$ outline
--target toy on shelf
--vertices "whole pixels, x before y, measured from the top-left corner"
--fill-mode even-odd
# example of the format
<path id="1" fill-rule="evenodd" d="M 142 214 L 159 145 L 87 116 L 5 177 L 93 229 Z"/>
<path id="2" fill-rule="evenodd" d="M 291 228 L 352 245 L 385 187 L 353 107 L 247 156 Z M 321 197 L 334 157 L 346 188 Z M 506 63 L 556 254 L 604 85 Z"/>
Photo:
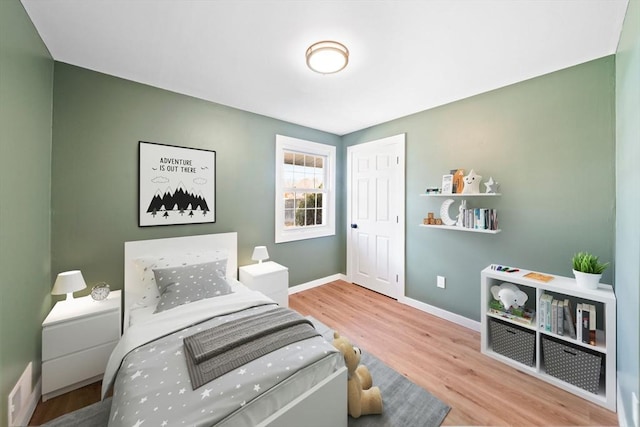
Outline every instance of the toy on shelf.
<path id="1" fill-rule="evenodd" d="M 476 172 L 472 169 L 467 176 L 464 177 L 464 187 L 461 194 L 478 194 L 480 193 L 479 189 L 479 185 L 483 176 L 476 174 Z"/>

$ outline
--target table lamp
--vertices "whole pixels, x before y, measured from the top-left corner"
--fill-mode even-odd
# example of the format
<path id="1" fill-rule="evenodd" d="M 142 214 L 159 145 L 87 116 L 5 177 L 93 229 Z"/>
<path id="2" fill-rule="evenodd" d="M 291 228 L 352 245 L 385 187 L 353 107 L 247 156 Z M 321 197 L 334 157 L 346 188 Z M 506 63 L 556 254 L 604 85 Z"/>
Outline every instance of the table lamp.
<path id="1" fill-rule="evenodd" d="M 73 292 L 85 289 L 87 286 L 80 270 L 74 270 L 72 271 L 63 272 L 58 274 L 52 290 L 50 294 L 57 295 L 67 294 L 66 301 L 73 301 Z"/>
<path id="2" fill-rule="evenodd" d="M 254 249 L 252 256 L 252 260 L 257 261 L 261 264 L 263 260 L 265 260 L 269 258 L 268 252 L 266 246 L 256 246 Z"/>

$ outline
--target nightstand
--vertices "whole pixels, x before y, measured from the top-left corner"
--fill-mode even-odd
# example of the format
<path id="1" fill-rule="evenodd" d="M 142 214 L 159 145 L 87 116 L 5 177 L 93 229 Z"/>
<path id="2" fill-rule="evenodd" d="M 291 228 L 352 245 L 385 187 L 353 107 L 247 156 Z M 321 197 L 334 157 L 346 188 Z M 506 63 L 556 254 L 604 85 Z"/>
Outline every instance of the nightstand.
<path id="1" fill-rule="evenodd" d="M 239 279 L 244 285 L 253 290 L 260 291 L 268 297 L 272 299 L 282 307 L 288 307 L 288 268 L 274 262 L 269 261 L 261 263 L 243 266 L 239 268 Z"/>
<path id="2" fill-rule="evenodd" d="M 96 302 L 89 296 L 57 302 L 42 324 L 42 397 L 44 401 L 69 391 L 100 380 L 104 372 L 110 355 L 120 337 L 121 329 L 121 291 L 111 291 L 106 300 Z"/>

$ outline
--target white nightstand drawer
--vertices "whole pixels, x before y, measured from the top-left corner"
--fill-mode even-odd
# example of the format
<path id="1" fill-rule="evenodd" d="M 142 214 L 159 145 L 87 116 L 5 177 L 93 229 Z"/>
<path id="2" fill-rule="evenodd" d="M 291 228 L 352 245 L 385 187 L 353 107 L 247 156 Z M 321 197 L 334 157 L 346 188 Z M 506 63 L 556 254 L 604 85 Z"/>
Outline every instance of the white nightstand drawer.
<path id="1" fill-rule="evenodd" d="M 47 361 L 42 363 L 42 395 L 46 394 L 50 392 L 102 374 L 104 373 L 110 355 L 117 342 L 117 340 L 109 343 L 62 357 Z"/>
<path id="2" fill-rule="evenodd" d="M 288 289 L 288 271 L 284 270 L 282 271 L 269 273 L 264 275 L 253 277 L 244 277 L 247 282 L 251 284 L 248 286 L 255 290 L 257 290 L 268 295 L 271 294 L 281 292 Z"/>
<path id="3" fill-rule="evenodd" d="M 42 337 L 42 360 L 47 361 L 65 355 L 107 343 L 113 341 L 118 341 L 120 334 L 119 328 L 120 322 L 120 313 L 118 309 L 91 317 L 86 317 L 59 323 L 43 328 Z"/>

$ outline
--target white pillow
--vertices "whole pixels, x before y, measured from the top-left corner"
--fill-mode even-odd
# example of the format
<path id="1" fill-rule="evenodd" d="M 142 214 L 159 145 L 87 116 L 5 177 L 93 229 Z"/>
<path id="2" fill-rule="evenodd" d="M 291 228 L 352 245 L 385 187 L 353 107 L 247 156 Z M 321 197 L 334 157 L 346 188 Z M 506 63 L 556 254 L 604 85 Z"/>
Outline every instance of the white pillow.
<path id="1" fill-rule="evenodd" d="M 204 252 L 190 253 L 191 252 L 170 254 L 159 256 L 146 256 L 140 257 L 134 260 L 140 279 L 141 297 L 137 304 L 144 306 L 156 306 L 160 298 L 160 294 L 156 284 L 153 269 L 157 269 L 182 266 L 190 265 L 222 260 L 228 258 L 228 250 L 221 249 Z"/>

